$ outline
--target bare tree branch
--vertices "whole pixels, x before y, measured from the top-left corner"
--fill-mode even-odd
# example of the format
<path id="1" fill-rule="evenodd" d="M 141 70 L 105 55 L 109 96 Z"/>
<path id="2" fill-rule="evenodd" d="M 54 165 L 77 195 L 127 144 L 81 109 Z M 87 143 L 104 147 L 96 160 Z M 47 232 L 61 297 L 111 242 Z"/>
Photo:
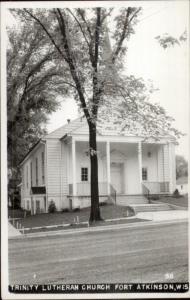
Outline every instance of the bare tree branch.
<path id="1" fill-rule="evenodd" d="M 111 8 L 109 12 L 102 17 L 101 22 L 101 27 L 103 23 L 106 18 L 111 15 L 111 14 L 114 9 L 115 8 Z"/>
<path id="2" fill-rule="evenodd" d="M 87 122 L 90 118 L 90 115 L 86 105 L 86 103 L 82 89 L 82 87 L 79 79 L 77 73 L 75 65 L 71 54 L 67 38 L 66 27 L 65 21 L 62 14 L 60 9 L 57 8 L 57 10 L 60 20 L 60 28 L 64 41 L 64 47 L 67 58 L 67 60 L 70 70 L 71 74 L 76 85 L 76 86 L 83 110 L 87 119 Z"/>
<path id="3" fill-rule="evenodd" d="M 124 23 L 122 33 L 116 49 L 114 54 L 113 55 L 112 59 L 112 63 L 114 63 L 118 55 L 121 50 L 122 45 L 126 35 L 128 24 L 129 18 L 131 11 L 131 7 L 128 7 L 126 11 L 126 14 Z"/>
<path id="4" fill-rule="evenodd" d="M 136 15 L 137 17 L 137 15 L 141 10 L 141 8 L 138 8 L 132 16 L 129 21 L 130 24 Z"/>
<path id="5" fill-rule="evenodd" d="M 70 13 L 77 23 L 80 29 L 87 44 L 89 47 L 89 42 L 87 38 L 81 25 L 78 19 L 77 18 L 68 7 L 67 10 L 69 13 Z"/>
<path id="6" fill-rule="evenodd" d="M 36 21 L 37 21 L 46 33 L 55 47 L 64 59 L 67 61 L 67 59 L 64 54 L 61 50 L 59 46 L 56 43 L 52 36 L 41 21 L 35 16 L 26 9 L 23 10 L 28 14 Z"/>
<path id="7" fill-rule="evenodd" d="M 127 31 L 130 24 L 134 18 L 139 13 L 141 9 L 142 8 L 138 8 L 131 17 L 130 19 L 130 16 L 132 8 L 130 7 L 128 7 L 126 11 L 126 15 L 123 27 L 122 33 L 117 46 L 114 54 L 113 55 L 112 59 L 112 63 L 114 63 L 120 52 L 122 47 L 123 42 L 126 36 Z"/>
<path id="8" fill-rule="evenodd" d="M 94 70 L 93 75 L 93 108 L 92 113 L 93 111 L 93 115 L 96 119 L 98 110 L 98 105 L 100 97 L 100 91 L 98 87 L 98 70 L 97 65 L 98 67 L 99 49 L 100 32 L 101 20 L 101 8 L 97 8 L 97 16 L 95 32 L 95 53 L 93 66 Z"/>
<path id="9" fill-rule="evenodd" d="M 81 17 L 81 18 L 85 24 L 87 28 L 87 30 L 89 34 L 91 41 L 93 38 L 93 37 L 90 27 L 87 22 L 83 13 L 81 9 L 79 9 L 81 8 L 77 9 L 77 11 Z"/>
<path id="10" fill-rule="evenodd" d="M 67 12 L 68 10 L 69 12 L 73 17 L 77 23 L 81 31 L 86 42 L 88 46 L 90 59 L 92 64 L 93 64 L 94 58 L 92 48 L 91 41 L 90 44 L 83 29 L 79 21 L 76 17 L 72 12 L 71 10 L 67 8 Z"/>

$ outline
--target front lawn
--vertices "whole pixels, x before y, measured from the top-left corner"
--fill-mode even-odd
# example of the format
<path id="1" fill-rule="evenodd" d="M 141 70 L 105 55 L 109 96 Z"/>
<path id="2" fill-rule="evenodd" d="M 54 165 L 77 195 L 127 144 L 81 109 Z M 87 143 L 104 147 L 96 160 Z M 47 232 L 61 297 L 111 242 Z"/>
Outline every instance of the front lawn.
<path id="1" fill-rule="evenodd" d="M 183 207 L 188 208 L 188 195 L 183 195 L 185 196 L 181 196 L 177 198 L 173 196 L 171 197 L 172 196 L 168 197 L 162 197 L 157 201 L 160 201 L 166 203 L 175 205 Z"/>
<path id="2" fill-rule="evenodd" d="M 20 209 L 16 209 L 8 208 L 8 217 L 11 218 L 24 218 L 24 210 Z"/>
<path id="3" fill-rule="evenodd" d="M 35 227 L 30 229 L 26 231 L 24 231 L 24 233 L 30 233 L 45 232 L 63 230 L 65 230 L 77 228 L 77 229 L 82 228 L 86 228 L 89 226 L 86 224 L 71 224 L 67 226 L 59 226 L 48 228 L 50 227 L 35 228 Z M 109 222 L 98 222 L 90 226 L 90 227 L 103 226 L 121 224 L 126 224 L 138 222 L 145 222 L 149 221 L 145 219 L 133 218 L 124 218 L 126 219 L 107 221 Z M 23 231 L 21 231 L 22 232 L 23 234 Z"/>
<path id="4" fill-rule="evenodd" d="M 27 216 L 27 217 L 20 220 L 19 221 L 20 224 L 26 228 L 39 227 L 44 226 L 55 225 L 68 224 L 72 224 L 76 222 L 77 215 L 78 217 L 78 222 L 86 222 L 89 220 L 90 212 L 90 208 L 84 208 L 79 211 L 63 212 L 47 213 L 30 216 Z M 109 219 L 122 218 L 127 216 L 128 207 L 124 206 L 106 205 L 100 207 L 101 211 L 101 215 L 103 219 Z"/>

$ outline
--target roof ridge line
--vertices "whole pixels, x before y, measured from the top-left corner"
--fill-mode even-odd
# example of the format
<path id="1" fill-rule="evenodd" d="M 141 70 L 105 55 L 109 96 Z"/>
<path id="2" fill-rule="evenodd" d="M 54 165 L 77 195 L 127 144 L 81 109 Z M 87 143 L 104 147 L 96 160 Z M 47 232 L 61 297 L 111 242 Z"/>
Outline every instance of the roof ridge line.
<path id="1" fill-rule="evenodd" d="M 78 117 L 70 122 L 70 123 L 66 123 L 58 128 L 43 136 L 44 137 L 48 136 L 49 135 L 62 128 L 67 126 L 68 125 L 73 122 L 74 122 L 80 118 L 82 117 L 80 116 Z"/>

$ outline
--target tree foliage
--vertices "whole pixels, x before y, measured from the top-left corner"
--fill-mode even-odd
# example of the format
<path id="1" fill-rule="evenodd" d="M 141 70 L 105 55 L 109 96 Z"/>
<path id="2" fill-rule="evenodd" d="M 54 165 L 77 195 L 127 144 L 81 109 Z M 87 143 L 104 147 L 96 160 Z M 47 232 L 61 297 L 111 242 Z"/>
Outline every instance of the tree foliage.
<path id="1" fill-rule="evenodd" d="M 105 127 L 105 122 L 109 128 L 113 122 L 115 125 L 115 130 L 118 131 L 118 134 L 126 133 L 126 132 L 142 136 L 145 140 L 151 138 L 158 141 L 161 137 L 170 136 L 174 138 L 178 138 L 183 134 L 178 130 L 171 125 L 174 119 L 167 114 L 165 110 L 160 104 L 156 102 L 152 103 L 150 100 L 150 97 L 155 90 L 150 82 L 149 86 L 142 78 L 136 78 L 133 76 L 123 76 L 119 83 L 114 86 L 114 91 L 110 90 L 110 96 L 107 102 L 106 106 L 102 106 L 101 114 L 100 127 Z"/>
<path id="2" fill-rule="evenodd" d="M 19 28 L 11 28 L 7 29 L 9 42 L 7 53 L 7 91 L 8 143 L 8 157 L 9 167 L 16 167 L 29 148 L 46 132 L 45 127 L 49 114 L 57 109 L 59 104 L 55 98 L 59 95 L 68 94 L 68 88 L 64 85 L 62 77 L 62 69 L 60 69 L 60 60 L 54 48 L 49 44 L 39 28 L 36 24 L 31 25 L 25 22 L 19 22 Z M 18 18 L 17 12 L 13 11 L 11 12 Z"/>
<path id="3" fill-rule="evenodd" d="M 176 177 L 177 179 L 181 177 L 185 177 L 188 176 L 188 163 L 186 159 L 182 156 L 180 155 L 176 155 Z"/>
<path id="4" fill-rule="evenodd" d="M 179 37 L 179 38 L 174 37 L 170 35 L 167 33 L 166 33 L 161 36 L 158 36 L 154 38 L 159 42 L 160 46 L 164 48 L 165 49 L 176 45 L 180 46 L 181 44 L 187 40 L 187 34 L 186 29 Z"/>

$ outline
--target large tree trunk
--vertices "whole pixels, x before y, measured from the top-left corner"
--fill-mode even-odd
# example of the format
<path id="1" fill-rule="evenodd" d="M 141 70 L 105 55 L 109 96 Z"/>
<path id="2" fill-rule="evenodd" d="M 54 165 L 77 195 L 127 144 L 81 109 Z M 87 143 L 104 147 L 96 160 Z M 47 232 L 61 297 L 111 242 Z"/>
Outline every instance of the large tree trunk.
<path id="1" fill-rule="evenodd" d="M 99 198 L 98 179 L 98 163 L 97 152 L 96 133 L 96 126 L 95 124 L 90 122 L 89 125 L 89 140 L 90 152 L 91 172 L 91 205 L 90 220 L 89 218 L 90 223 L 102 220 L 101 215 L 100 217 Z"/>

